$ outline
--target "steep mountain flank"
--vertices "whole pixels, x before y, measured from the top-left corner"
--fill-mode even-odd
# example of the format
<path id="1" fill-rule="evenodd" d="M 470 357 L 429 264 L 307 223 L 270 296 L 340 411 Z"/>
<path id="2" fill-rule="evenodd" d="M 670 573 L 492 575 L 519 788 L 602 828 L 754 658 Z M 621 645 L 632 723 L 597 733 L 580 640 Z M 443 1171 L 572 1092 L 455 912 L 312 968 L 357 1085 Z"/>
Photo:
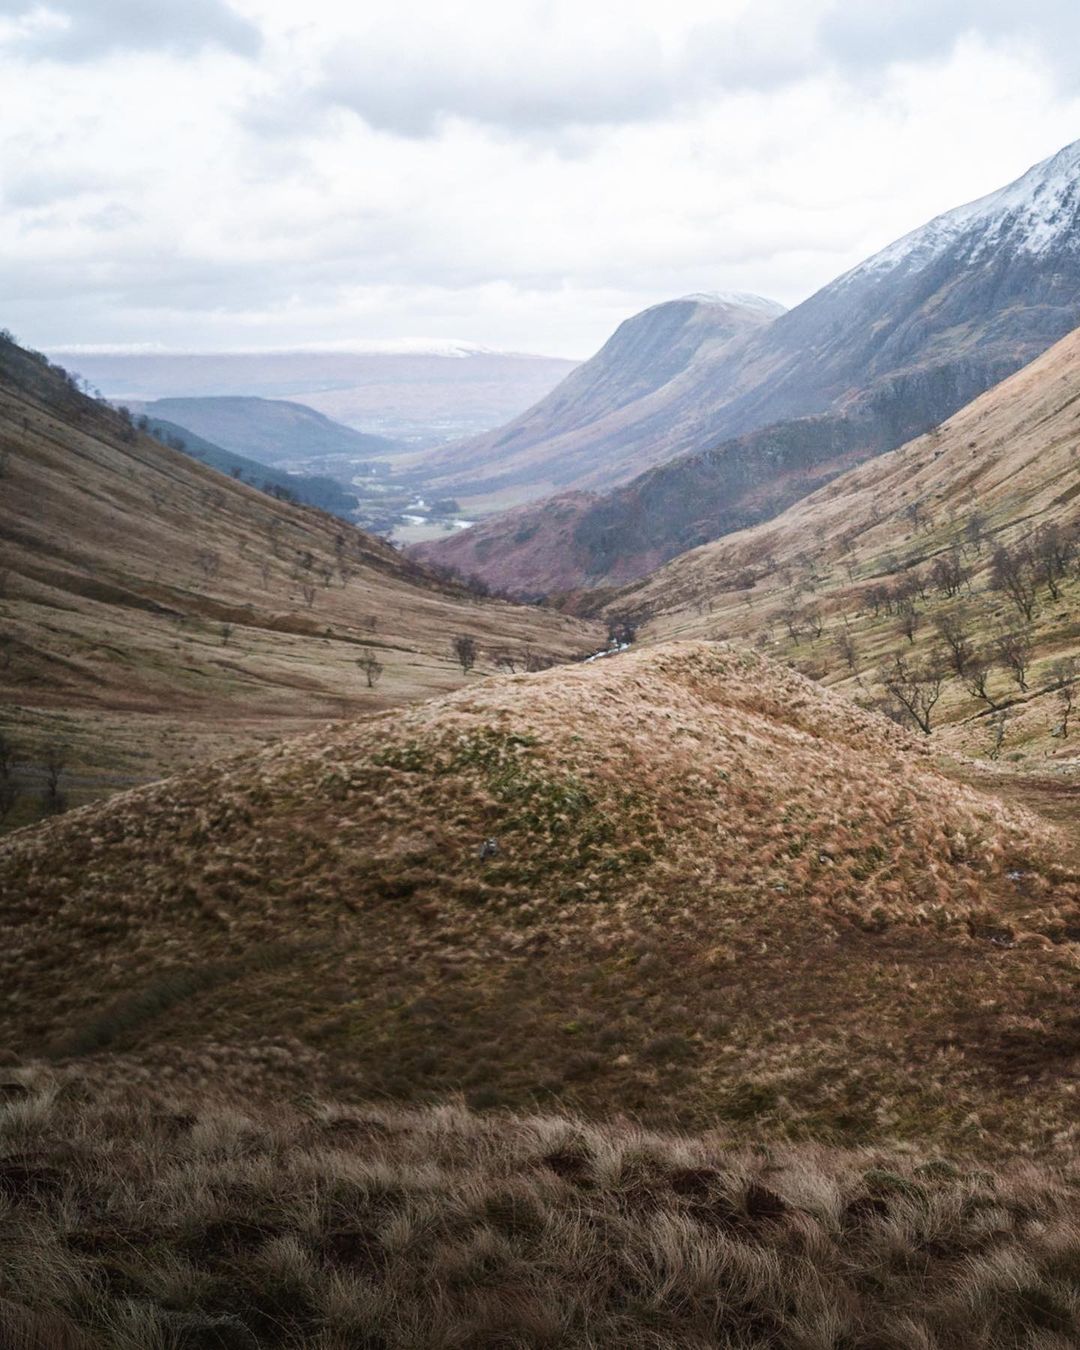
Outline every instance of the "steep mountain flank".
<path id="1" fill-rule="evenodd" d="M 1080 152 L 1077 142 L 1003 190 L 939 217 L 848 273 L 725 354 L 719 367 L 704 350 L 671 386 L 670 420 L 621 428 L 615 462 L 626 470 L 603 482 L 587 474 L 561 480 L 566 487 L 607 487 L 650 465 L 664 465 L 591 502 L 576 498 L 572 511 L 582 517 L 564 537 L 558 558 L 546 540 L 541 514 L 515 516 L 511 533 L 499 519 L 425 548 L 424 554 L 528 593 L 588 585 L 620 584 L 695 545 L 771 516 L 842 469 L 927 431 L 1071 331 L 1080 319 Z M 572 448 L 580 463 L 590 463 L 594 452 L 587 423 Z M 539 483 L 545 454 L 541 418 L 534 461 Z M 538 524 L 535 544 L 513 542 Z M 518 424 L 518 438 L 528 435 L 528 415 Z"/>
<path id="2" fill-rule="evenodd" d="M 4 338 L 0 343 L 0 689 L 0 731 L 11 744 L 20 803 L 14 819 L 30 819 L 47 790 L 51 762 L 59 763 L 67 801 L 125 785 L 241 743 L 332 717 L 352 716 L 456 686 L 465 678 L 449 647 L 455 633 L 474 638 L 479 669 L 490 670 L 494 653 L 556 661 L 596 647 L 598 629 L 548 612 L 479 599 L 439 580 L 383 543 L 322 512 L 280 501 L 146 437 L 114 410 L 85 398 L 58 370 Z"/>
<path id="3" fill-rule="evenodd" d="M 629 476 L 638 465 L 632 450 L 632 437 L 661 437 L 673 418 L 694 416 L 695 384 L 686 374 L 704 359 L 720 371 L 749 336 L 769 326 L 784 310 L 780 305 L 755 295 L 693 295 L 654 306 L 626 320 L 598 353 L 563 380 L 550 395 L 507 426 L 471 442 L 451 446 L 425 461 L 425 470 L 458 485 L 468 498 L 502 493 L 506 485 L 523 485 L 522 501 L 571 482 L 579 486 L 603 485 Z"/>
<path id="4" fill-rule="evenodd" d="M 1059 734 L 1064 700 L 1060 685 L 1066 663 L 1080 653 L 1080 334 L 1076 332 L 925 436 L 844 474 L 771 521 L 687 552 L 644 580 L 592 602 L 612 614 L 634 616 L 651 637 L 746 637 L 859 696 L 882 692 L 879 674 L 900 649 L 909 662 L 941 668 L 948 676 L 933 721 L 950 724 L 966 749 L 982 755 L 994 749 L 1000 715 L 1006 718 L 1005 752 L 1050 756 L 1064 765 L 1080 751 L 1080 738 Z M 1018 635 L 1029 648 L 1022 689 L 1008 660 L 1009 639 Z M 976 681 L 987 659 L 993 672 L 981 695 Z M 959 655 L 948 647 L 960 634 L 965 641 Z"/>
<path id="5" fill-rule="evenodd" d="M 1069 1075 L 1075 1066 L 1080 890 L 1060 832 L 942 776 L 921 741 L 755 653 L 705 644 L 675 644 L 533 675 L 499 676 L 434 701 L 236 756 L 9 836 L 0 846 L 7 937 L 0 951 L 0 1050 L 84 1063 L 97 1075 L 147 1074 L 180 1082 L 228 1073 L 233 1091 L 424 1099 L 462 1090 L 476 1106 L 553 1101 L 660 1122 L 724 1124 L 757 1140 L 805 1135 L 865 1142 L 900 1137 L 975 1151 L 1066 1146 L 1078 1129 Z"/>

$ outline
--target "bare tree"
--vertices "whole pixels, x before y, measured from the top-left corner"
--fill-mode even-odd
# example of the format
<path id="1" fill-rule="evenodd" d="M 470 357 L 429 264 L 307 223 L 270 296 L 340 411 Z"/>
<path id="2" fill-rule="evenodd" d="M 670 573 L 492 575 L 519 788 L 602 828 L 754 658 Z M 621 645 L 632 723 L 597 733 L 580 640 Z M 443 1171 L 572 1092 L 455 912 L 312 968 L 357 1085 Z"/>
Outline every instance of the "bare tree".
<path id="1" fill-rule="evenodd" d="M 974 655 L 974 648 L 971 636 L 969 615 L 961 610 L 955 610 L 938 615 L 935 619 L 934 625 L 945 644 L 948 654 L 948 664 L 960 680 L 965 678 L 968 666 Z"/>
<path id="2" fill-rule="evenodd" d="M 42 795 L 42 809 L 47 814 L 58 814 L 64 811 L 67 805 L 66 796 L 61 790 L 61 780 L 67 764 L 68 754 L 65 746 L 53 745 L 46 748 L 43 758 L 43 766 L 45 773 L 45 785 Z"/>
<path id="3" fill-rule="evenodd" d="M 976 554 L 981 554 L 987 524 L 985 515 L 980 511 L 976 510 L 970 515 L 965 523 L 964 530 L 965 543 L 973 549 Z"/>
<path id="4" fill-rule="evenodd" d="M 1067 739 L 1069 732 L 1069 722 L 1074 710 L 1080 678 L 1080 664 L 1075 656 L 1068 656 L 1055 661 L 1051 669 L 1051 686 L 1056 690 L 1058 703 L 1061 710 L 1061 736 Z"/>
<path id="5" fill-rule="evenodd" d="M 504 649 L 497 652 L 493 655 L 493 663 L 496 669 L 508 671 L 510 673 L 516 673 L 516 667 L 517 659 L 514 654 Z"/>
<path id="6" fill-rule="evenodd" d="M 933 583 L 947 598 L 955 597 L 969 578 L 970 573 L 963 560 L 963 556 L 959 548 L 954 546 L 935 560 L 931 567 L 930 575 Z"/>
<path id="7" fill-rule="evenodd" d="M 804 610 L 802 617 L 810 632 L 814 641 L 820 638 L 823 632 L 824 624 L 820 609 L 816 604 L 807 606 Z"/>
<path id="8" fill-rule="evenodd" d="M 999 659 L 1012 673 L 1020 690 L 1025 693 L 1028 688 L 1026 677 L 1034 646 L 1033 634 L 1026 627 L 1017 629 L 1004 630 L 997 634 L 994 641 L 995 652 Z"/>
<path id="9" fill-rule="evenodd" d="M 992 558 L 990 584 L 992 589 L 1005 592 L 1026 621 L 1031 622 L 1036 606 L 1036 585 L 1030 552 L 1021 546 L 1011 549 L 1002 544 L 995 551 Z"/>
<path id="10" fill-rule="evenodd" d="M 897 628 L 898 634 L 906 638 L 910 645 L 914 643 L 916 633 L 921 623 L 921 616 L 915 605 L 913 598 L 909 596 L 905 596 L 897 602 L 897 610 L 899 617 Z"/>
<path id="11" fill-rule="evenodd" d="M 990 722 L 992 739 L 990 755 L 991 759 L 998 759 L 1005 740 L 1007 727 L 1007 715 L 1005 710 L 1000 710 Z"/>
<path id="12" fill-rule="evenodd" d="M 787 605 L 780 612 L 780 617 L 792 641 L 797 644 L 800 640 L 802 632 L 801 627 L 801 613 L 792 605 Z"/>
<path id="13" fill-rule="evenodd" d="M 985 652 L 973 651 L 966 661 L 963 672 L 959 676 L 967 690 L 975 697 L 986 703 L 991 710 L 995 710 L 1000 706 L 989 691 L 989 680 L 993 670 L 993 662 Z"/>
<path id="14" fill-rule="evenodd" d="M 226 621 L 221 624 L 220 633 L 223 646 L 228 646 L 234 630 L 234 625 L 230 622 Z"/>
<path id="15" fill-rule="evenodd" d="M 13 810 L 17 800 L 17 792 L 13 778 L 14 760 L 14 749 L 10 741 L 4 734 L 0 732 L 0 823 L 7 819 Z"/>
<path id="16" fill-rule="evenodd" d="M 884 666 L 880 673 L 881 681 L 887 691 L 924 734 L 931 735 L 931 713 L 941 695 L 943 684 L 943 676 L 939 668 L 931 666 L 911 667 L 902 654 L 896 653 L 891 664 Z"/>
<path id="17" fill-rule="evenodd" d="M 463 673 L 467 675 L 475 664 L 477 657 L 477 644 L 475 638 L 470 635 L 457 635 L 452 639 L 451 646 L 452 654 L 460 665 Z"/>
<path id="18" fill-rule="evenodd" d="M 365 677 L 368 688 L 372 688 L 377 684 L 383 673 L 384 666 L 371 649 L 364 649 L 363 653 L 357 660 L 357 664 Z"/>
<path id="19" fill-rule="evenodd" d="M 837 630 L 833 637 L 833 644 L 838 654 L 852 674 L 858 674 L 858 651 L 854 636 L 846 624 Z"/>
<path id="20" fill-rule="evenodd" d="M 218 575 L 221 565 L 221 556 L 216 550 L 202 549 L 195 554 L 195 563 L 207 581 L 211 580 Z"/>
<path id="21" fill-rule="evenodd" d="M 1045 524 L 1036 529 L 1030 539 L 1029 544 L 1035 581 L 1046 586 L 1051 598 L 1056 601 L 1061 597 L 1060 583 L 1066 574 L 1075 550 L 1074 542 L 1067 533 L 1055 524 Z"/>
<path id="22" fill-rule="evenodd" d="M 307 607 L 312 609 L 317 595 L 317 587 L 311 580 L 302 580 L 300 588 L 301 594 Z"/>

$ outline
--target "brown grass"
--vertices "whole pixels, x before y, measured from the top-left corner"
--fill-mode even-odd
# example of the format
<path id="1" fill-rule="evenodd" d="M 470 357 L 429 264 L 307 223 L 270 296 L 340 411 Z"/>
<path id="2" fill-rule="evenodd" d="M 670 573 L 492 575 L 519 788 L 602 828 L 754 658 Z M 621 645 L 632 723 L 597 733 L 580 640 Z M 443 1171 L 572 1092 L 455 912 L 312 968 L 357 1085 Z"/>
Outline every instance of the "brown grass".
<path id="1" fill-rule="evenodd" d="M 477 1117 L 456 1104 L 420 1112 L 308 1102 L 305 1107 L 238 1108 L 218 1092 L 202 1096 L 156 1090 L 105 1091 L 79 1077 L 26 1068 L 7 1071 L 0 1117 L 0 1343 L 13 1349 L 314 1346 L 322 1350 L 459 1347 L 770 1348 L 802 1350 L 1066 1350 L 1080 1339 L 1080 1173 L 1016 1164 L 990 1171 L 963 1158 L 913 1151 L 841 1151 L 813 1145 L 741 1148 L 722 1130 L 695 1137 L 655 1134 L 630 1124 L 599 1128 L 559 1115 Z"/>
<path id="2" fill-rule="evenodd" d="M 0 954 L 2 1042 L 17 1053 L 90 1054 L 210 1082 L 228 1066 L 252 1087 L 433 1100 L 461 1090 L 475 1106 L 560 1102 L 595 1114 L 629 1109 L 658 1124 L 727 1121 L 747 1134 L 859 1141 L 914 1137 L 983 1150 L 1064 1148 L 1077 1134 L 1070 1075 L 1080 1048 L 1077 1002 L 1078 879 L 1060 865 L 1065 839 L 1029 815 L 945 779 L 915 738 L 751 653 L 687 643 L 546 674 L 493 679 L 443 700 L 232 759 L 12 836 L 0 851 L 9 938 Z"/>

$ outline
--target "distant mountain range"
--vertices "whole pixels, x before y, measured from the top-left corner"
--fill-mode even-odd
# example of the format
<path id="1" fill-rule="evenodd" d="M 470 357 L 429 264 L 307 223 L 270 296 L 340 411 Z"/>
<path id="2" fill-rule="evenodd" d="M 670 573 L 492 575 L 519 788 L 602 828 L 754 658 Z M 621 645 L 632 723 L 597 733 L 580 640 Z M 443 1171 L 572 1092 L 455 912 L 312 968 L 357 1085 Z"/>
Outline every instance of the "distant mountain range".
<path id="1" fill-rule="evenodd" d="M 409 443 L 411 447 L 436 446 L 454 439 L 476 435 L 515 417 L 546 394 L 578 364 L 566 359 L 489 351 L 466 342 L 430 344 L 394 344 L 395 350 L 364 350 L 231 353 L 176 353 L 55 349 L 47 353 L 67 368 L 78 372 L 116 402 L 147 402 L 164 398 L 242 395 L 300 402 L 352 428 Z"/>
<path id="2" fill-rule="evenodd" d="M 349 491 L 336 479 L 327 475 L 288 473 L 222 447 L 194 433 L 188 428 L 163 419 L 148 417 L 146 427 L 148 433 L 171 448 L 181 450 L 221 473 L 266 491 L 282 493 L 302 503 L 314 506 L 352 521 L 359 503 L 357 495 Z"/>
<path id="3" fill-rule="evenodd" d="M 731 348 L 706 343 L 642 404 L 623 407 L 617 437 L 601 401 L 592 420 L 579 408 L 577 430 L 555 442 L 548 435 L 551 409 L 559 405 L 560 389 L 514 424 L 516 464 L 528 459 L 534 485 L 545 480 L 547 455 L 555 465 L 578 464 L 580 474 L 564 478 L 567 487 L 617 487 L 605 496 L 576 492 L 421 548 L 424 555 L 526 593 L 626 582 L 687 549 L 774 514 L 852 464 L 924 432 L 1031 360 L 1080 323 L 1080 141 L 991 195 L 941 216 L 898 241 Z M 445 481 L 463 499 L 472 480 L 486 493 L 494 487 L 496 435 L 460 449 L 462 473 Z M 488 476 L 481 479 L 483 446 L 492 450 Z M 573 377 L 580 385 L 599 354 Z M 656 467 L 636 477 L 644 457 Z"/>
<path id="4" fill-rule="evenodd" d="M 336 422 L 306 405 L 280 400 L 236 396 L 230 397 L 172 398 L 134 404 L 132 408 L 152 418 L 172 422 L 225 449 L 269 465 L 302 463 L 321 458 L 343 456 L 359 462 L 375 460 L 399 452 L 403 446 L 387 438 L 363 433 Z"/>

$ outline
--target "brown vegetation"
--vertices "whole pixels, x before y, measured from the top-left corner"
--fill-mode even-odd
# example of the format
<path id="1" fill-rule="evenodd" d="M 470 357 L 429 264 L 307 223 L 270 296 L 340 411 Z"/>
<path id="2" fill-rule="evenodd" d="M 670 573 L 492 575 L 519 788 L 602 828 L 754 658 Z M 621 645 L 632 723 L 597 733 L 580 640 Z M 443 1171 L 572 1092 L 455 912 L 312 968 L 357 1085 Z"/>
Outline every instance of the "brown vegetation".
<path id="1" fill-rule="evenodd" d="M 126 1091 L 102 1091 L 81 1078 L 24 1070 L 8 1073 L 0 1113 L 0 1343 L 23 1350 L 173 1350 L 177 1347 L 315 1347 L 319 1350 L 484 1347 L 727 1348 L 731 1350 L 1066 1350 L 1080 1340 L 1080 1173 L 1016 1164 L 989 1171 L 966 1160 L 917 1151 L 840 1151 L 807 1145 L 741 1149 L 722 1131 L 694 1138 L 651 1133 L 629 1124 L 600 1128 L 557 1115 L 480 1118 L 455 1105 L 422 1112 L 311 1103 L 306 1108 L 235 1106 L 222 1096 L 163 1093 L 147 1080 Z"/>
<path id="2" fill-rule="evenodd" d="M 692 643 L 630 652 L 587 666 L 488 679 L 445 699 L 237 757 L 11 836 L 0 850 L 8 934 L 0 959 L 2 1044 L 16 1053 L 140 1062 L 186 1078 L 200 1062 L 256 1087 L 430 1100 L 461 1090 L 473 1105 L 561 1103 L 592 1112 L 631 1111 L 659 1124 L 725 1121 L 753 1137 L 814 1136 L 843 1142 L 916 1137 L 996 1154 L 1001 1148 L 1058 1149 L 1074 1138 L 1080 895 L 1063 834 L 940 775 L 914 737 L 752 653 Z"/>

